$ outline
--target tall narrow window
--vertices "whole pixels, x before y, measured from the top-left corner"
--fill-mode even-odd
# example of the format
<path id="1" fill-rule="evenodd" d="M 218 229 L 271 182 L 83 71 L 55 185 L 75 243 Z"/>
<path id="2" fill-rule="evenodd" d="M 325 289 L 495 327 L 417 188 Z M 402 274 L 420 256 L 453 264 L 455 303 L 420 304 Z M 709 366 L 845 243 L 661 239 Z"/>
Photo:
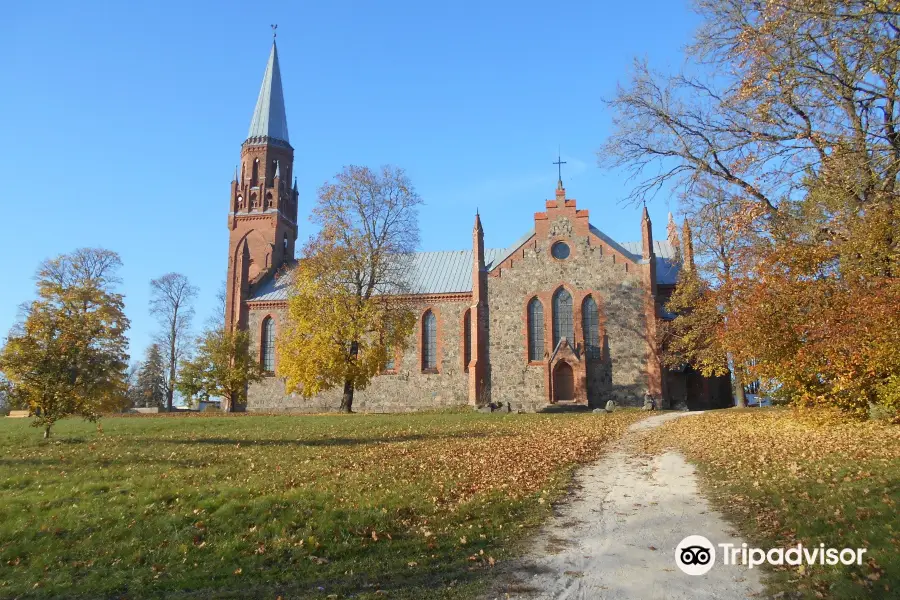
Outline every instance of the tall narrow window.
<path id="1" fill-rule="evenodd" d="M 251 183 L 251 187 L 258 186 L 259 159 L 255 159 L 252 168 Z"/>
<path id="2" fill-rule="evenodd" d="M 395 351 L 391 346 L 387 346 L 385 350 L 386 352 L 386 358 L 384 370 L 387 371 L 394 371 L 396 367 L 395 360 Z"/>
<path id="3" fill-rule="evenodd" d="M 574 345 L 574 333 L 572 303 L 572 297 L 564 288 L 560 288 L 554 295 L 552 305 L 553 327 L 553 345 L 555 349 L 561 338 L 565 337 L 571 347 Z"/>
<path id="4" fill-rule="evenodd" d="M 270 167 L 267 171 L 266 183 L 267 187 L 272 187 L 274 183 L 274 178 L 276 170 L 278 170 L 278 160 L 272 160 Z"/>
<path id="5" fill-rule="evenodd" d="M 597 303 L 592 296 L 587 296 L 584 301 L 582 307 L 582 321 L 585 349 L 585 353 L 588 358 L 597 359 L 601 354 L 599 328 L 599 319 Z"/>
<path id="6" fill-rule="evenodd" d="M 530 361 L 538 361 L 542 360 L 545 349 L 544 330 L 544 319 L 543 306 L 539 299 L 536 297 L 529 302 L 527 309 L 528 329 L 528 353 Z"/>
<path id="7" fill-rule="evenodd" d="M 436 318 L 433 311 L 429 310 L 423 315 L 422 328 L 422 366 L 423 370 L 436 370 L 437 366 L 437 327 Z"/>
<path id="8" fill-rule="evenodd" d="M 466 310 L 464 315 L 463 332 L 464 337 L 463 344 L 464 345 L 463 352 L 463 363 L 464 371 L 468 373 L 469 365 L 471 361 L 472 328 L 471 317 L 471 310 Z"/>
<path id="9" fill-rule="evenodd" d="M 264 372 L 274 372 L 275 366 L 275 328 L 273 319 L 268 317 L 264 320 L 262 329 L 261 360 Z"/>

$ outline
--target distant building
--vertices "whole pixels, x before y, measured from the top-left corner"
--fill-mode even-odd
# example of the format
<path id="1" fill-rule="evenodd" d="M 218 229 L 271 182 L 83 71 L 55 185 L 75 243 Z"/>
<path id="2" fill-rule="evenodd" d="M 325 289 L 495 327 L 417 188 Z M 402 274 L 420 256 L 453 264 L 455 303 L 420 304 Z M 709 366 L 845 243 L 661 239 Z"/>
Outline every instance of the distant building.
<path id="1" fill-rule="evenodd" d="M 640 406 L 647 391 L 665 406 L 687 400 L 696 407 L 730 406 L 731 400 L 727 377 L 707 380 L 692 372 L 666 373 L 652 350 L 662 304 L 672 291 L 681 265 L 678 233 L 670 219 L 668 240 L 654 242 L 650 217 L 644 208 L 640 242 L 617 243 L 590 223 L 588 211 L 578 209 L 559 180 L 553 198 L 540 204 L 532 229 L 507 248 L 486 248 L 480 216 L 475 215 L 470 249 L 446 252 L 420 252 L 413 257 L 414 288 L 417 293 L 418 323 L 405 352 L 396 355 L 366 389 L 355 392 L 355 410 L 393 412 L 508 401 L 513 409 L 538 410 L 552 404 L 600 406 L 610 399 L 626 405 Z M 249 330 L 268 377 L 248 389 L 246 405 L 236 408 L 251 411 L 325 411 L 339 408 L 341 390 L 333 390 L 310 400 L 285 393 L 284 381 L 276 375 L 275 340 L 285 316 L 298 227 L 298 196 L 276 47 L 273 43 L 248 136 L 241 149 L 241 165 L 231 185 L 228 225 L 230 234 L 227 286 L 226 324 Z"/>

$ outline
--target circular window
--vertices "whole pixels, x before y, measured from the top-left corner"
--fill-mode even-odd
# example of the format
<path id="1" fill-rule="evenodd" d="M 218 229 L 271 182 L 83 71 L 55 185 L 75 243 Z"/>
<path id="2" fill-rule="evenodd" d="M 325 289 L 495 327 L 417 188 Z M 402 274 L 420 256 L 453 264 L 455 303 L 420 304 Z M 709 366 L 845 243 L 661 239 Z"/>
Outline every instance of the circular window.
<path id="1" fill-rule="evenodd" d="M 554 258 L 562 260 L 568 258 L 570 254 L 570 248 L 566 243 L 562 242 L 558 242 L 553 245 L 551 249 L 551 253 Z"/>

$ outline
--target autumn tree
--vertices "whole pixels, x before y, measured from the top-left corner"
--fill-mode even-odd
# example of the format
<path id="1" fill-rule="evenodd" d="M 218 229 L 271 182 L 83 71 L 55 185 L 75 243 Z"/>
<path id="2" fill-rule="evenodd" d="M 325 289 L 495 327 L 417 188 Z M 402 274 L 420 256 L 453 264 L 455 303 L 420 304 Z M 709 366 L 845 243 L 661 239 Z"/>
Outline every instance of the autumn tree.
<path id="1" fill-rule="evenodd" d="M 179 392 L 189 399 L 199 398 L 207 400 L 211 398 L 222 398 L 222 410 L 228 412 L 234 410 L 235 405 L 241 401 L 249 384 L 261 380 L 263 373 L 257 356 L 251 351 L 249 333 L 241 330 L 232 331 L 220 325 L 204 332 L 196 341 L 196 349 L 193 357 L 184 361 L 176 384 Z"/>
<path id="2" fill-rule="evenodd" d="M 164 408 L 167 402 L 166 367 L 160 348 L 156 342 L 147 347 L 144 360 L 140 362 L 134 375 L 134 380 L 130 394 L 133 406 L 146 408 L 155 407 Z"/>
<path id="3" fill-rule="evenodd" d="M 900 239 L 900 234 L 889 203 L 860 210 L 856 199 L 845 191 L 837 175 L 812 182 L 808 195 L 778 217 L 769 242 L 755 246 L 749 277 L 739 285 L 728 341 L 742 354 L 741 341 L 751 340 L 755 369 L 781 383 L 785 392 L 807 405 L 833 405 L 862 417 L 877 404 L 900 418 L 900 390 L 897 386 L 900 370 L 900 281 L 895 275 L 900 264 L 897 248 L 884 242 L 889 239 Z"/>
<path id="4" fill-rule="evenodd" d="M 854 348 L 884 348 L 892 337 L 893 319 L 884 318 L 886 308 L 897 301 L 897 181 L 900 170 L 900 16 L 895 3 L 878 0 L 698 0 L 697 8 L 703 22 L 689 51 L 691 68 L 671 76 L 655 72 L 646 63 L 637 63 L 633 81 L 607 103 L 614 113 L 615 131 L 600 151 L 601 164 L 628 168 L 637 181 L 631 197 L 638 200 L 670 186 L 687 197 L 699 197 L 699 185 L 711 184 L 727 196 L 741 199 L 741 225 L 754 233 L 753 246 L 735 266 L 741 277 L 722 310 L 727 326 L 719 340 L 753 367 L 754 374 L 791 388 L 795 398 L 829 402 L 859 413 L 897 373 L 888 352 L 852 354 Z"/>
<path id="5" fill-rule="evenodd" d="M 121 262 L 117 254 L 107 250 L 86 248 L 45 261 L 37 271 L 37 299 L 24 308 L 23 320 L 12 329 L 0 354 L 0 369 L 8 380 L 14 394 L 27 404 L 35 418 L 34 425 L 44 427 L 44 438 L 49 437 L 53 423 L 68 415 L 79 415 L 89 420 L 96 420 L 102 411 L 120 410 L 126 403 L 127 340 L 124 335 L 130 323 L 123 313 L 123 296 L 114 291 Z"/>
<path id="6" fill-rule="evenodd" d="M 384 369 L 389 353 L 402 350 L 414 326 L 415 318 L 407 298 L 411 290 L 409 258 L 419 241 L 418 207 L 422 202 L 402 168 L 386 166 L 377 172 L 364 167 L 349 166 L 321 188 L 312 218 L 321 231 L 305 245 L 302 257 L 294 271 L 286 322 L 277 344 L 279 374 L 285 377 L 288 390 L 310 397 L 337 386 L 342 389 L 341 411 L 351 412 L 355 390 L 364 388 L 372 378 Z"/>
<path id="7" fill-rule="evenodd" d="M 151 289 L 150 311 L 159 321 L 161 329 L 157 337 L 166 365 L 165 388 L 166 398 L 165 407 L 168 412 L 172 410 L 178 367 L 186 352 L 188 346 L 190 329 L 194 314 L 193 304 L 198 292 L 197 288 L 190 284 L 186 276 L 178 273 L 169 273 L 150 281 Z"/>

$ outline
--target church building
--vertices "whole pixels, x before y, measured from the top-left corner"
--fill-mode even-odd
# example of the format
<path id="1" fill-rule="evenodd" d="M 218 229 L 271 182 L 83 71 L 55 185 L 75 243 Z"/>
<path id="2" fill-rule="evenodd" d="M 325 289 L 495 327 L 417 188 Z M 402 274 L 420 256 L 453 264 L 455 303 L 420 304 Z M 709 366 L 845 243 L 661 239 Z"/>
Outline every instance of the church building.
<path id="1" fill-rule="evenodd" d="M 666 241 L 655 241 L 646 207 L 640 222 L 640 241 L 618 243 L 590 223 L 589 213 L 568 196 L 561 177 L 549 200 L 536 202 L 533 227 L 508 247 L 485 247 L 485 231 L 476 213 L 469 247 L 457 251 L 417 252 L 411 259 L 418 322 L 405 350 L 396 354 L 368 387 L 355 393 L 354 409 L 361 412 L 397 412 L 498 403 L 513 410 L 538 411 L 554 405 L 598 407 L 613 399 L 620 405 L 641 405 L 647 392 L 664 408 L 686 402 L 694 409 L 731 405 L 729 378 L 706 379 L 686 368 L 676 372 L 661 368 L 656 349 L 657 321 L 667 316 L 662 306 L 673 291 L 679 269 L 693 267 L 690 234 L 686 223 L 681 236 L 670 215 Z M 317 412 L 339 409 L 342 389 L 335 389 L 310 399 L 285 392 L 284 381 L 278 377 L 275 343 L 287 312 L 288 293 L 298 231 L 298 195 L 276 46 L 273 42 L 247 139 L 242 144 L 240 165 L 231 184 L 228 224 L 230 238 L 226 298 L 226 326 L 248 330 L 267 377 L 248 388 L 245 404 L 235 410 Z"/>

